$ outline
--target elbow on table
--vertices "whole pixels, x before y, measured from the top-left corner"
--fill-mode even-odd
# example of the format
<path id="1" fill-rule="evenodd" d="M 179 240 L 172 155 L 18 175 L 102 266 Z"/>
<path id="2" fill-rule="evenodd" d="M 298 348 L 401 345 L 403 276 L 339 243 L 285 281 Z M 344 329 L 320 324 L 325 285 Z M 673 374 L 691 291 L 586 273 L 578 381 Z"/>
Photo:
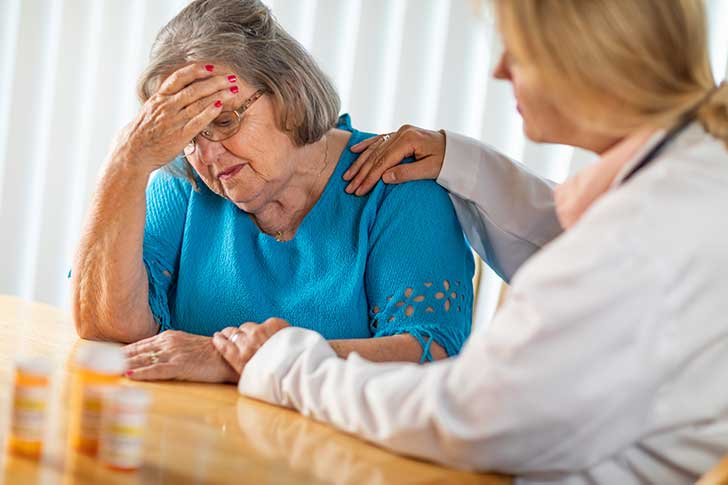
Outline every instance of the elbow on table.
<path id="1" fill-rule="evenodd" d="M 99 300 L 98 294 L 94 295 L 81 291 L 75 286 L 72 291 L 72 315 L 75 328 L 79 337 L 83 339 L 101 341 L 109 341 L 127 343 L 133 342 L 154 334 L 147 331 L 136 335 L 133 328 L 126 326 L 120 326 L 119 322 L 140 320 L 132 315 L 125 306 L 113 305 Z"/>
<path id="2" fill-rule="evenodd" d="M 90 315 L 89 306 L 87 303 L 88 297 L 82 289 L 81 281 L 79 281 L 79 272 L 77 268 L 73 268 L 70 273 L 71 299 L 71 313 L 75 328 L 80 338 L 94 340 L 98 340 L 100 336 L 92 323 L 95 320 L 93 315 Z"/>
<path id="3" fill-rule="evenodd" d="M 92 340 L 112 340 L 99 327 L 99 323 L 103 320 L 98 313 L 100 312 L 91 309 L 92 306 L 85 302 L 82 296 L 74 294 L 72 305 L 72 315 L 75 328 L 79 337 L 83 339 Z"/>
<path id="4" fill-rule="evenodd" d="M 157 333 L 146 327 L 137 329 L 126 326 L 119 325 L 119 322 L 130 321 L 135 321 L 135 317 L 120 312 L 106 311 L 105 312 L 86 310 L 81 309 L 82 307 L 74 303 L 73 308 L 73 317 L 76 330 L 79 337 L 88 340 L 117 342 L 120 343 L 132 343 L 154 335 Z"/>

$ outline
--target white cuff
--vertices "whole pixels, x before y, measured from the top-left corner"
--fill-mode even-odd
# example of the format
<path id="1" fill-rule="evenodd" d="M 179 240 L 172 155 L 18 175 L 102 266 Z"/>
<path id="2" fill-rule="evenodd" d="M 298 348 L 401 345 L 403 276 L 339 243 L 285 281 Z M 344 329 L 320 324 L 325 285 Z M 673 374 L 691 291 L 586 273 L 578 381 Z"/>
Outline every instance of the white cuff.
<path id="1" fill-rule="evenodd" d="M 446 143 L 444 161 L 439 175 L 437 179 L 437 183 L 451 192 L 466 198 L 475 191 L 477 180 L 477 175 L 482 156 L 483 144 L 476 140 L 457 133 L 444 130 L 446 138 Z"/>
<path id="2" fill-rule="evenodd" d="M 335 352 L 320 334 L 311 330 L 295 327 L 289 327 L 276 332 L 254 355 L 246 365 L 239 381 L 238 389 L 241 394 L 275 404 L 291 407 L 290 400 L 283 391 L 283 379 L 288 375 L 298 359 L 307 351 L 315 351 L 317 358 L 337 357 Z"/>

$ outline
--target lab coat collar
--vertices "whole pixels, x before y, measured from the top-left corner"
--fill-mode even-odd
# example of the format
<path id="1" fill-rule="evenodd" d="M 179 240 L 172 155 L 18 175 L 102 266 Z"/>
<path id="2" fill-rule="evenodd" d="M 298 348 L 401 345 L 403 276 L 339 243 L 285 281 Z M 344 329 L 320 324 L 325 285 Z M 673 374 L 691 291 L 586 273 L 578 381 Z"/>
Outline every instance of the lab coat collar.
<path id="1" fill-rule="evenodd" d="M 645 155 L 664 139 L 667 135 L 667 131 L 663 130 L 658 130 L 650 136 L 643 146 L 639 149 L 631 159 L 623 166 L 614 179 L 610 187 L 611 190 L 622 184 L 625 178 L 632 170 L 637 165 L 638 165 Z"/>

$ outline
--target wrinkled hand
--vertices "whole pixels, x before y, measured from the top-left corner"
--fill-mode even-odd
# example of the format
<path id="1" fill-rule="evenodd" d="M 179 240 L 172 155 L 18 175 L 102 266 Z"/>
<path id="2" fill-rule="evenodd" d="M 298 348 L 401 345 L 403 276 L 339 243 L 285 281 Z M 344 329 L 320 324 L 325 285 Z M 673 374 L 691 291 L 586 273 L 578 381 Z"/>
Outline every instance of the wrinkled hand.
<path id="1" fill-rule="evenodd" d="M 381 178 L 385 183 L 394 184 L 423 179 L 437 179 L 443 165 L 445 152 L 445 135 L 441 132 L 427 130 L 409 125 L 404 125 L 395 133 L 370 138 L 351 147 L 352 152 L 361 153 L 357 159 L 344 174 L 343 178 L 350 182 L 346 189 L 347 193 L 354 193 L 359 196 L 368 193 Z M 401 164 L 402 160 L 413 156 L 416 161 L 409 164 Z"/>
<path id="2" fill-rule="evenodd" d="M 270 337 L 280 330 L 290 326 L 288 322 L 279 318 L 271 318 L 260 324 L 248 322 L 238 327 L 229 327 L 215 333 L 212 340 L 215 347 L 233 369 L 240 375 L 243 371 L 244 367 L 257 351 Z"/>
<path id="3" fill-rule="evenodd" d="M 196 335 L 180 331 L 168 330 L 157 335 L 126 346 L 123 349 L 127 357 L 128 368 L 127 377 L 136 380 L 177 380 L 203 382 L 237 382 L 240 374 L 230 367 L 214 347 L 210 337 Z"/>
<path id="4" fill-rule="evenodd" d="M 231 73 L 222 73 L 215 75 L 207 70 L 202 64 L 189 64 L 176 71 L 166 78 L 156 93 L 145 102 L 137 117 L 120 132 L 115 139 L 113 151 L 124 159 L 149 171 L 162 167 L 179 155 L 194 137 L 219 115 L 225 105 L 231 105 L 237 96 L 229 89 L 238 82 L 227 79 Z M 221 103 L 216 107 L 217 100 Z"/>

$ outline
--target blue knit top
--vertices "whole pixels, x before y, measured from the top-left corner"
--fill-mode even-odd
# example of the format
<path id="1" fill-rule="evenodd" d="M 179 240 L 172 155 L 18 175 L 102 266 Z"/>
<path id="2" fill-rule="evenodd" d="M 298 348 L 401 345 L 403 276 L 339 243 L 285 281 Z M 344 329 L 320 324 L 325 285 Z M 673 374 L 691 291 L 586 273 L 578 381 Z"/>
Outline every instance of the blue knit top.
<path id="1" fill-rule="evenodd" d="M 315 330 L 328 339 L 370 338 L 409 333 L 423 345 L 423 360 L 431 358 L 427 349 L 432 338 L 452 356 L 458 353 L 470 331 L 471 321 L 473 261 L 447 193 L 432 180 L 387 186 L 380 181 L 369 195 L 362 197 L 346 194 L 343 173 L 357 157 L 348 147 L 373 135 L 353 130 L 348 115 L 341 116 L 338 127 L 353 134 L 320 198 L 303 220 L 292 241 L 280 242 L 260 231 L 245 211 L 209 190 L 199 178 L 197 192 L 188 181 L 159 170 L 148 185 L 143 255 L 149 283 L 149 305 L 161 330 L 176 329 L 207 336 L 228 326 L 238 326 L 247 321 L 261 322 L 270 317 L 282 317 L 293 325 Z"/>

